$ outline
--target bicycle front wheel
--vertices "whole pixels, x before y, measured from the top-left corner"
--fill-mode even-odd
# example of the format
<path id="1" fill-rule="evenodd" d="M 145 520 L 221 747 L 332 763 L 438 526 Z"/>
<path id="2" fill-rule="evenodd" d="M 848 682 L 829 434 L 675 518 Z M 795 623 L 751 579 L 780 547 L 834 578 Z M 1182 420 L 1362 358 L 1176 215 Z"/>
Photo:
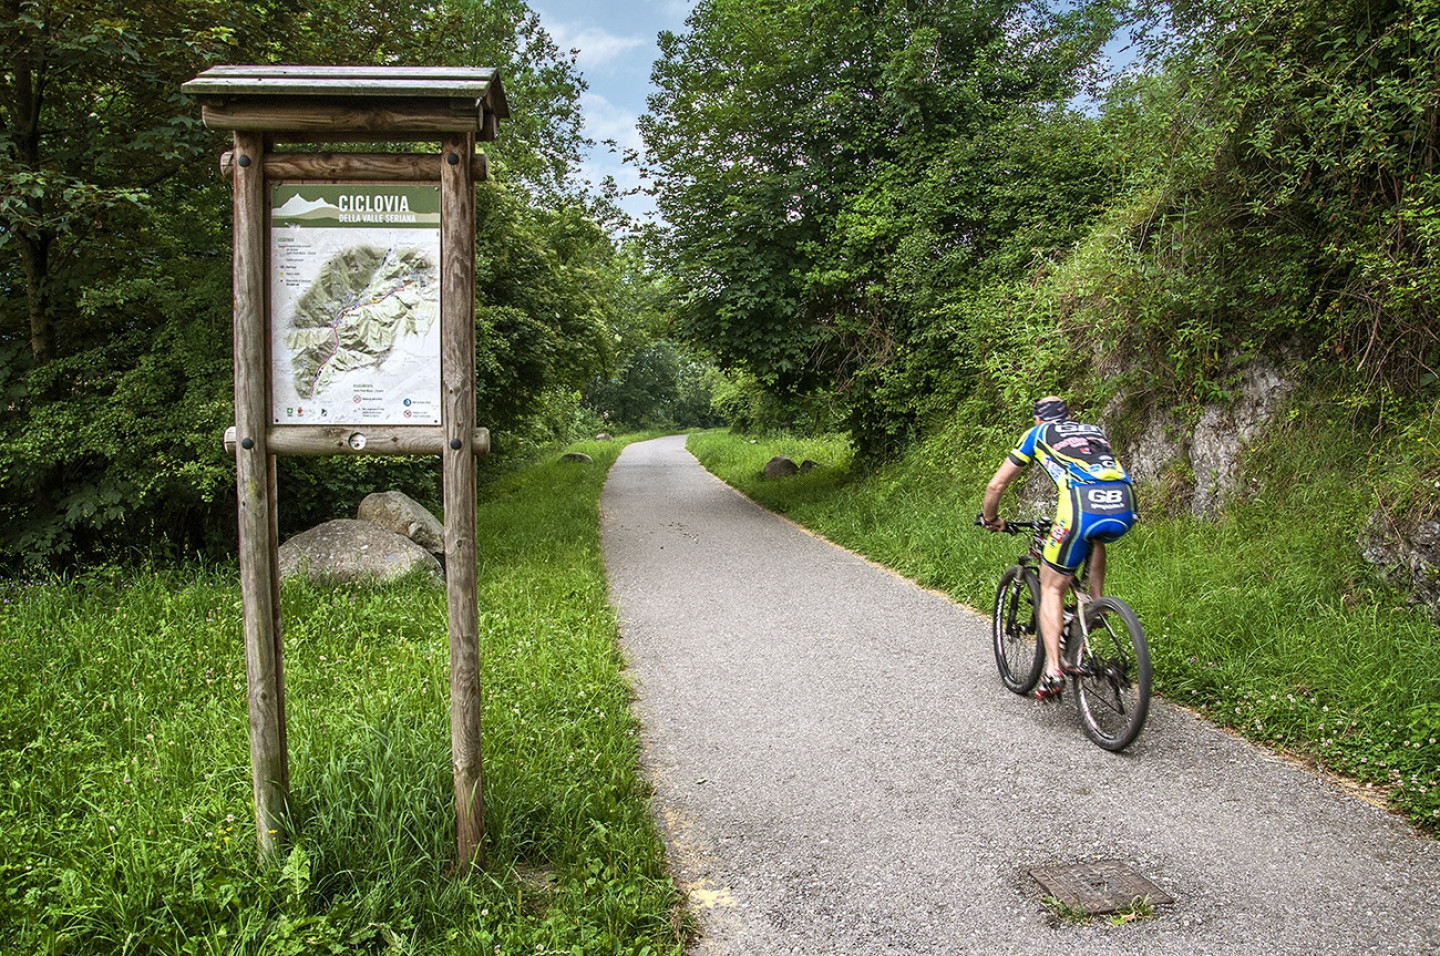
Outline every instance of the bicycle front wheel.
<path id="1" fill-rule="evenodd" d="M 1035 573 L 1029 568 L 1017 565 L 1009 568 L 1002 577 L 996 593 L 992 623 L 992 633 L 995 657 L 1000 676 L 1006 687 L 1015 693 L 1023 695 L 1031 691 L 1039 679 L 1044 663 L 1044 651 L 1038 640 L 1039 585 Z"/>
<path id="2" fill-rule="evenodd" d="M 1074 653 L 1072 664 L 1077 704 L 1086 734 L 1099 746 L 1110 751 L 1120 751 L 1132 744 L 1143 728 L 1150 702 L 1152 673 L 1146 640 L 1134 611 L 1125 602 L 1104 596 L 1092 602 L 1085 611 L 1089 637 Z"/>

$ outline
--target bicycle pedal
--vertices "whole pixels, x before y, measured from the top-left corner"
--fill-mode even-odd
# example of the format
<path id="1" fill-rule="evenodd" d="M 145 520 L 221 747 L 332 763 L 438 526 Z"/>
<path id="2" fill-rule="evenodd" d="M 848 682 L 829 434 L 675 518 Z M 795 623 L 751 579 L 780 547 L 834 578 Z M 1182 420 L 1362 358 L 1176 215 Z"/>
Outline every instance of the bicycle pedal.
<path id="1" fill-rule="evenodd" d="M 1065 687 L 1064 679 L 1051 679 L 1048 674 L 1040 683 L 1034 696 L 1037 702 L 1046 703 L 1059 700 L 1063 694 Z"/>

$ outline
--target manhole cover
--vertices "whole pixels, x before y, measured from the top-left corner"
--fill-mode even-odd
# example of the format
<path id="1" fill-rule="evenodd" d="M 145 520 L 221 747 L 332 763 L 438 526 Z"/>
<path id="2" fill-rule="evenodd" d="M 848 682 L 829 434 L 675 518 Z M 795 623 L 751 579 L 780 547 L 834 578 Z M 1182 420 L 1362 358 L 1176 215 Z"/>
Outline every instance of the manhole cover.
<path id="1" fill-rule="evenodd" d="M 1068 906 L 1092 915 L 1112 913 L 1129 906 L 1136 898 L 1147 898 L 1151 904 L 1169 904 L 1174 901 L 1154 884 L 1125 864 L 1114 860 L 1094 863 L 1036 867 L 1027 871 L 1049 894 Z"/>

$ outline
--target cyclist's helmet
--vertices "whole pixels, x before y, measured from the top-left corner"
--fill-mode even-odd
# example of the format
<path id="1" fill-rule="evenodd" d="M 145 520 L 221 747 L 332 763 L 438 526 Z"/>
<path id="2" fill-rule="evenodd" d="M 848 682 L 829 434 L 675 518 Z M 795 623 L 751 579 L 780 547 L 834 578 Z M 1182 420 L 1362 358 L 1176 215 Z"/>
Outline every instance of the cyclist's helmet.
<path id="1" fill-rule="evenodd" d="M 1033 416 L 1044 422 L 1062 422 L 1070 419 L 1070 411 L 1066 402 L 1062 399 L 1054 397 L 1049 397 L 1036 400 L 1033 404 Z"/>

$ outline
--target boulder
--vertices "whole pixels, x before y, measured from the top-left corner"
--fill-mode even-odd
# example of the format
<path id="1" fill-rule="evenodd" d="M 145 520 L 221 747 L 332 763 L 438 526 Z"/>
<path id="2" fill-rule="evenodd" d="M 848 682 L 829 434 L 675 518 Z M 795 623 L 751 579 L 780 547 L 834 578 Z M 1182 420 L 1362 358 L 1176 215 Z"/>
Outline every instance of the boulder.
<path id="1" fill-rule="evenodd" d="M 764 466 L 764 473 L 769 478 L 779 478 L 793 476 L 799 472 L 799 468 L 794 461 L 783 455 L 776 455 Z"/>
<path id="2" fill-rule="evenodd" d="M 445 550 L 443 524 L 431 513 L 404 493 L 393 490 L 369 495 L 360 504 L 357 515 L 358 520 L 371 522 L 387 530 L 408 538 L 429 552 L 440 554 Z"/>
<path id="3" fill-rule="evenodd" d="M 608 442 L 613 440 L 611 435 L 605 432 L 601 432 L 594 436 L 594 440 L 598 442 Z"/>
<path id="4" fill-rule="evenodd" d="M 593 463 L 593 459 L 589 456 L 583 453 L 575 452 L 571 452 L 561 455 L 559 461 L 569 463 L 589 464 Z"/>
<path id="5" fill-rule="evenodd" d="M 438 582 L 444 579 L 441 565 L 431 553 L 405 536 L 388 531 L 376 524 L 356 519 L 336 519 L 317 526 L 286 541 L 279 549 L 279 565 L 282 578 L 306 574 L 312 581 L 330 583 L 381 583 L 401 577 L 418 568 L 424 570 Z"/>

